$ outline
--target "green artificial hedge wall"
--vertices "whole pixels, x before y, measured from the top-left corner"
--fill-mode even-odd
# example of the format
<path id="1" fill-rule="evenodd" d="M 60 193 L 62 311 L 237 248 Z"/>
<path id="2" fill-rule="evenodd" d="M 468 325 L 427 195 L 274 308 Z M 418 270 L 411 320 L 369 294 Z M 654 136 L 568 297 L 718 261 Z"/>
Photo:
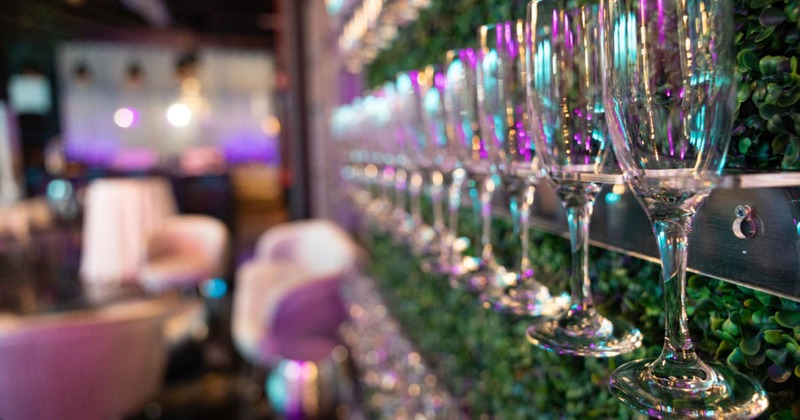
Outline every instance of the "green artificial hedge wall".
<path id="1" fill-rule="evenodd" d="M 739 85 L 738 93 L 739 109 L 727 162 L 727 169 L 737 171 L 800 170 L 800 77 L 797 57 L 800 53 L 800 0 L 789 2 L 769 0 L 733 0 L 736 11 L 736 39 Z M 477 43 L 477 29 L 483 24 L 525 18 L 526 2 L 517 0 L 433 0 L 429 8 L 421 12 L 416 22 L 400 29 L 398 37 L 389 47 L 380 52 L 376 58 L 364 71 L 369 86 L 377 86 L 388 80 L 393 80 L 399 71 L 417 69 L 429 64 L 443 62 L 446 50 L 458 48 L 475 47 Z"/>
<path id="2" fill-rule="evenodd" d="M 631 354 L 605 359 L 560 356 L 531 346 L 525 338 L 526 319 L 502 315 L 482 308 L 476 294 L 450 287 L 445 277 L 421 272 L 407 249 L 394 244 L 388 237 L 377 235 L 372 240 L 373 273 L 391 310 L 440 378 L 461 401 L 464 412 L 471 418 L 628 418 L 639 416 L 618 402 L 606 389 L 608 374 L 627 360 L 658 356 L 663 341 L 664 305 L 660 282 L 660 265 L 592 248 L 590 266 L 596 303 L 602 313 L 622 317 L 634 323 L 644 334 L 643 346 Z M 722 281 L 694 275 L 688 279 L 688 310 L 692 335 L 703 359 L 731 365 L 759 380 L 768 392 L 770 407 L 764 418 L 787 419 L 800 417 L 800 304 Z M 533 231 L 532 259 L 539 280 L 555 291 L 566 290 L 570 254 L 568 241 L 564 238 Z M 494 223 L 494 239 L 501 262 L 511 263 L 508 259 L 520 243 L 507 221 L 500 219 Z M 462 214 L 462 228 L 474 226 L 470 213 Z"/>
<path id="3" fill-rule="evenodd" d="M 541 351 L 529 345 L 525 337 L 526 321 L 484 310 L 473 293 L 451 289 L 443 277 L 420 272 L 415 264 L 409 264 L 409 250 L 393 245 L 387 237 L 376 236 L 373 245 L 373 270 L 396 317 L 448 386 L 462 400 L 465 411 L 472 419 L 486 415 L 495 418 L 625 418 L 637 415 L 616 401 L 606 390 L 607 375 L 623 361 L 659 355 L 663 336 L 663 299 L 660 284 L 660 266 L 598 249 L 591 250 L 591 266 L 595 296 L 602 312 L 623 317 L 637 324 L 645 337 L 643 347 L 629 355 L 608 359 L 574 358 Z M 728 171 L 800 170 L 800 81 L 797 58 L 800 53 L 800 0 L 789 2 L 766 0 L 734 0 L 736 11 L 739 110 L 727 162 Z M 687 282 L 691 332 L 704 358 L 728 364 L 760 380 L 768 391 L 771 406 L 765 417 L 784 419 L 800 417 L 800 304 L 713 279 L 692 275 Z M 515 0 L 434 0 L 413 24 L 400 29 L 398 38 L 364 70 L 368 84 L 374 87 L 394 78 L 398 72 L 443 61 L 446 50 L 476 46 L 479 25 L 525 17 L 526 2 Z M 534 231 L 533 261 L 540 280 L 555 290 L 566 290 L 570 256 L 568 240 Z M 496 220 L 494 233 L 500 259 L 509 257 L 519 241 L 505 220 Z M 471 226 L 472 214 L 465 213 L 461 227 Z"/>

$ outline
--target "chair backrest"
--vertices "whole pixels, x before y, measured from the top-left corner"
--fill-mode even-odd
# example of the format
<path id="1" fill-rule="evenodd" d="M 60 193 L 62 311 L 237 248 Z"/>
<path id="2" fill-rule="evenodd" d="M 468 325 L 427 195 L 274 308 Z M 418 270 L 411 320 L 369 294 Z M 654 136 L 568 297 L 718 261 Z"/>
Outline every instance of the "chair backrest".
<path id="1" fill-rule="evenodd" d="M 143 405 L 156 394 L 162 383 L 166 360 L 166 349 L 163 342 L 162 319 L 166 309 L 161 301 L 145 301 L 115 305 L 107 308 L 52 315 L 18 317 L 6 316 L 0 318 L 0 381 L 0 413 L 5 420 L 26 419 L 99 419 L 116 417 L 131 413 Z"/>
<path id="2" fill-rule="evenodd" d="M 334 223 L 326 220 L 313 220 L 287 223 L 269 229 L 260 237 L 256 245 L 255 257 L 268 260 L 292 262 L 303 267 L 307 271 L 318 278 L 323 277 L 335 276 L 355 267 L 363 257 L 361 249 L 346 232 Z"/>
<path id="3" fill-rule="evenodd" d="M 317 359 L 317 355 L 325 355 L 339 342 L 337 329 L 346 316 L 344 306 L 339 296 L 340 281 L 338 277 L 318 278 L 292 263 L 255 260 L 242 265 L 237 272 L 233 308 L 232 327 L 233 341 L 241 355 L 252 363 L 267 364 L 275 356 L 303 358 L 308 354 L 309 360 Z"/>
<path id="4" fill-rule="evenodd" d="M 149 256 L 166 248 L 170 251 L 193 251 L 197 252 L 214 264 L 220 264 L 224 258 L 229 241 L 229 234 L 226 225 L 214 217 L 203 215 L 182 215 L 171 217 L 164 221 L 163 225 L 149 237 L 147 247 Z"/>
<path id="5" fill-rule="evenodd" d="M 233 300 L 232 331 L 233 341 L 240 354 L 251 363 L 264 362 L 264 358 L 260 356 L 258 347 L 261 340 L 268 332 L 271 321 L 283 297 L 293 289 L 300 285 L 310 282 L 313 278 L 302 268 L 290 262 L 273 262 L 262 260 L 254 260 L 241 265 L 236 272 L 235 287 Z"/>
<path id="6" fill-rule="evenodd" d="M 134 282 L 145 256 L 146 242 L 150 234 L 161 227 L 165 219 L 176 213 L 176 206 L 171 187 L 165 178 L 148 178 L 132 179 L 110 178 L 94 180 L 87 188 L 83 226 L 83 248 L 80 271 L 82 279 L 90 283 L 118 284 L 124 282 Z"/>

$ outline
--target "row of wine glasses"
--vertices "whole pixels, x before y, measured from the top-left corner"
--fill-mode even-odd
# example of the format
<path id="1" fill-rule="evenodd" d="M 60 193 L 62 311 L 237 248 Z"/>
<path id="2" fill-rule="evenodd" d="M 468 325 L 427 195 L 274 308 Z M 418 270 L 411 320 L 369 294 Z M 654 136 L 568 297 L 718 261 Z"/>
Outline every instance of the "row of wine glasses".
<path id="1" fill-rule="evenodd" d="M 622 175 L 651 220 L 662 261 L 662 283 L 666 302 L 664 347 L 658 359 L 627 362 L 612 373 L 608 388 L 624 403 L 644 413 L 660 417 L 754 417 L 765 410 L 768 402 L 759 383 L 729 368 L 705 363 L 697 355 L 688 332 L 685 304 L 685 278 L 688 237 L 696 211 L 717 182 L 724 163 L 735 107 L 732 9 L 727 0 L 604 0 L 600 2 L 573 2 L 565 0 L 540 0 L 529 2 L 527 19 L 482 26 L 478 32 L 479 48 L 448 51 L 443 67 L 401 73 L 396 80 L 340 111 L 355 116 L 336 121 L 338 138 L 351 142 L 349 166 L 368 197 L 359 200 L 369 218 L 377 225 L 397 226 L 392 235 L 423 257 L 423 269 L 447 274 L 451 282 L 480 292 L 485 307 L 532 319 L 527 333 L 530 343 L 549 351 L 577 356 L 608 357 L 627 353 L 640 346 L 642 334 L 631 324 L 601 315 L 593 305 L 588 258 L 589 226 L 594 200 L 602 185 Z M 553 188 L 566 210 L 572 254 L 569 295 L 555 295 L 536 280 L 530 257 L 528 226 L 536 187 L 541 181 Z M 491 241 L 492 194 L 499 188 L 504 189 L 521 243 L 515 268 L 509 269 L 496 262 Z M 458 236 L 458 208 L 465 179 L 481 185 L 480 206 L 479 255 L 464 257 Z M 420 205 L 423 189 L 430 195 L 433 213 L 429 224 L 423 218 Z M 395 186 L 393 198 L 386 193 L 389 183 Z M 449 218 L 444 217 L 445 194 Z"/>

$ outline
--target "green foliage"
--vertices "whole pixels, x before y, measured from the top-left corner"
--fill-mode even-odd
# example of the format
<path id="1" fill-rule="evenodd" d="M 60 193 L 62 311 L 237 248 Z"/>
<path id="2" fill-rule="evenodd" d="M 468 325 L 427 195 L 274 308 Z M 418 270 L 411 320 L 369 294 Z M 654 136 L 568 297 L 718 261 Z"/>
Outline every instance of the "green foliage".
<path id="1" fill-rule="evenodd" d="M 561 356 L 534 348 L 525 339 L 526 320 L 502 315 L 483 309 L 474 293 L 451 288 L 444 277 L 420 272 L 415 263 L 409 263 L 410 253 L 384 237 L 376 237 L 373 246 L 373 271 L 395 316 L 451 391 L 463 401 L 463 408 L 471 419 L 487 415 L 493 418 L 629 418 L 637 416 L 608 393 L 606 386 L 609 373 L 624 361 L 659 355 L 663 334 L 663 298 L 660 286 L 660 266 L 644 261 L 597 249 L 591 250 L 591 273 L 595 298 L 601 312 L 625 318 L 639 327 L 644 337 L 643 346 L 631 354 L 608 359 L 579 358 Z M 764 418 L 799 418 L 800 412 L 800 304 L 722 281 L 695 275 L 688 279 L 688 310 L 693 337 L 703 358 L 728 364 L 760 381 L 768 392 L 771 407 Z M 569 262 L 568 240 L 534 231 L 533 260 L 539 280 L 554 290 L 566 290 Z M 495 220 L 495 229 L 499 255 L 507 260 L 518 241 L 506 220 Z M 461 227 L 472 229 L 474 225 L 470 212 L 464 212 Z"/>
<path id="2" fill-rule="evenodd" d="M 800 1 L 758 0 L 734 0 L 737 56 L 739 85 L 738 92 L 738 112 L 727 162 L 728 170 L 800 170 L 800 77 L 797 64 L 800 46 Z M 421 68 L 428 64 L 443 62 L 446 50 L 474 46 L 477 42 L 477 29 L 483 24 L 525 18 L 525 1 L 515 0 L 433 0 L 429 9 L 423 11 L 413 23 L 399 30 L 399 35 L 391 45 L 380 53 L 366 70 L 366 80 L 371 87 L 393 79 L 399 71 Z"/>

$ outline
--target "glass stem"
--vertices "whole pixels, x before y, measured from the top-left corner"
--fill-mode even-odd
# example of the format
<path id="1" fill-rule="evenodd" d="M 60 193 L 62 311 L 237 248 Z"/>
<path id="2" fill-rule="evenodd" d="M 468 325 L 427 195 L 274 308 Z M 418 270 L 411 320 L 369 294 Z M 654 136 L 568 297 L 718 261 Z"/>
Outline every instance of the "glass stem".
<path id="1" fill-rule="evenodd" d="M 406 208 L 406 199 L 405 195 L 407 190 L 406 175 L 405 171 L 401 169 L 398 169 L 394 179 L 395 194 L 394 205 L 393 209 L 402 209 L 404 212 Z"/>
<path id="2" fill-rule="evenodd" d="M 662 264 L 662 280 L 665 299 L 665 338 L 662 352 L 655 364 L 668 369 L 674 369 L 676 364 L 686 367 L 702 363 L 697 356 L 688 330 L 685 300 L 686 278 L 686 268 L 688 245 L 688 234 L 690 230 L 693 218 L 691 214 L 676 219 L 660 221 L 655 221 L 653 224 Z"/>
<path id="3" fill-rule="evenodd" d="M 514 188 L 510 199 L 512 216 L 515 220 L 515 232 L 520 236 L 520 256 L 518 270 L 519 278 L 525 278 L 533 276 L 533 271 L 529 253 L 530 249 L 529 239 L 531 206 L 533 205 L 535 190 L 535 186 L 530 182 L 525 181 L 519 188 Z"/>
<path id="4" fill-rule="evenodd" d="M 461 194 L 464 182 L 466 178 L 466 172 L 461 168 L 457 168 L 452 171 L 452 179 L 448 194 L 448 229 L 450 234 L 446 235 L 446 239 L 445 244 L 448 250 L 453 250 L 453 242 L 458 236 L 458 226 L 459 212 L 461 204 Z"/>
<path id="5" fill-rule="evenodd" d="M 423 181 L 423 177 L 421 173 L 417 171 L 414 171 L 411 176 L 411 182 L 409 183 L 410 207 L 411 214 L 414 226 L 421 226 L 423 222 L 422 218 L 421 201 L 421 197 Z"/>
<path id="6" fill-rule="evenodd" d="M 572 273 L 571 271 L 570 283 L 572 310 L 578 310 L 585 311 L 593 308 L 593 301 L 591 293 L 591 285 L 588 268 L 588 245 L 590 221 L 593 208 L 593 200 L 587 200 L 582 203 L 567 207 L 567 216 L 570 235 Z"/>
<path id="7" fill-rule="evenodd" d="M 383 204 L 390 204 L 390 187 L 393 182 L 394 174 L 394 169 L 390 165 L 386 165 L 381 172 L 380 179 L 380 202 Z"/>
<path id="8" fill-rule="evenodd" d="M 481 231 L 481 260 L 485 263 L 494 259 L 493 249 L 491 237 L 492 225 L 492 205 L 493 197 L 496 186 L 492 176 L 487 176 L 482 183 L 482 189 L 480 195 L 480 213 L 482 222 Z"/>
<path id="9" fill-rule="evenodd" d="M 440 171 L 436 170 L 431 173 L 431 183 L 430 187 L 431 195 L 431 200 L 433 207 L 433 227 L 435 232 L 441 237 L 446 229 L 443 204 L 443 193 L 446 188 L 444 176 Z"/>
<path id="10" fill-rule="evenodd" d="M 474 243 L 476 244 L 480 243 L 481 226 L 482 206 L 481 189 L 483 185 L 483 177 L 477 174 L 469 173 L 468 178 L 469 194 L 474 225 L 470 228 L 474 229 Z"/>

